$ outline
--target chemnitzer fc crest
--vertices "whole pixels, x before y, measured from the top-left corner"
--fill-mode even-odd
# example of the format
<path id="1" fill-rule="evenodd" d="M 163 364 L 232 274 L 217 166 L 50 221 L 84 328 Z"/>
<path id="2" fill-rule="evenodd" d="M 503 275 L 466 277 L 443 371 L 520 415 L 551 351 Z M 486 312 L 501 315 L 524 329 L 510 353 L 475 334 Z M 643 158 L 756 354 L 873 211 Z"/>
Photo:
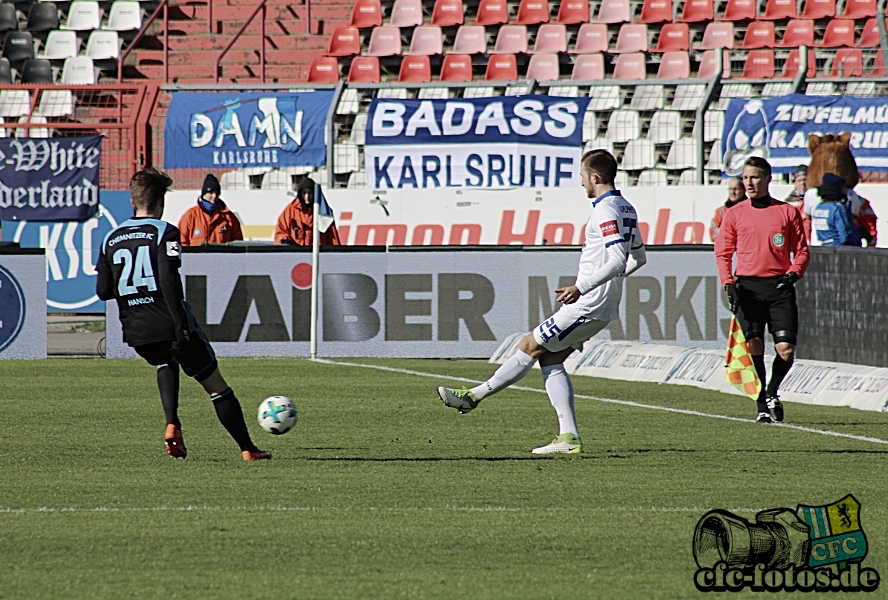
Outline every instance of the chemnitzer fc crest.
<path id="1" fill-rule="evenodd" d="M 799 505 L 796 512 L 808 525 L 811 544 L 808 566 L 815 567 L 851 561 L 861 561 L 867 555 L 867 541 L 860 523 L 860 504 L 851 494 L 831 504 L 822 506 L 809 506 Z"/>

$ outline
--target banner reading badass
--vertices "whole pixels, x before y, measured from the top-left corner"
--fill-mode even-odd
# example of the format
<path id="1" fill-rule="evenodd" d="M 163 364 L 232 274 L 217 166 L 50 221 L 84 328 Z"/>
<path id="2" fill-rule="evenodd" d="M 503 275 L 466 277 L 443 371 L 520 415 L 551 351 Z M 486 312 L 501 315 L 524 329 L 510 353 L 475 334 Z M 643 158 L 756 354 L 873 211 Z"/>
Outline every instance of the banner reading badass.
<path id="1" fill-rule="evenodd" d="M 579 164 L 582 152 L 582 124 L 589 98 L 562 98 L 539 96 L 518 96 L 475 99 L 443 100 L 373 100 L 368 117 L 365 153 L 368 189 L 441 188 L 579 187 Z"/>

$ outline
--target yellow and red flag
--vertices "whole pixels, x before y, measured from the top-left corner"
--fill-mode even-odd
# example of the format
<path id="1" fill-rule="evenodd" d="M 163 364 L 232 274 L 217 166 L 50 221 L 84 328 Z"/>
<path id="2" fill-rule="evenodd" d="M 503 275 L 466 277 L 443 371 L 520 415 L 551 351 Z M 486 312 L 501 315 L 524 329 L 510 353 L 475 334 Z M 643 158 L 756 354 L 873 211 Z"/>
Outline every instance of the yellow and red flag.
<path id="1" fill-rule="evenodd" d="M 738 389 L 752 399 L 757 399 L 762 389 L 762 385 L 754 366 L 745 337 L 736 317 L 732 317 L 729 331 L 725 363 L 726 372 L 725 381 Z"/>

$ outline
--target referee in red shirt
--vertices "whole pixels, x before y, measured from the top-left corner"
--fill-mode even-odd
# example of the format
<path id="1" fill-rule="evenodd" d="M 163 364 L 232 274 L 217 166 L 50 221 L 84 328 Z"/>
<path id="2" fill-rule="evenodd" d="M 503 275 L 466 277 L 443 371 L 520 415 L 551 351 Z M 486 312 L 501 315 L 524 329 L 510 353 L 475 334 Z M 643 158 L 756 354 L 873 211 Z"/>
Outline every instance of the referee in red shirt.
<path id="1" fill-rule="evenodd" d="M 783 407 L 778 397 L 778 388 L 793 364 L 798 328 L 798 312 L 794 284 L 802 277 L 809 263 L 809 252 L 799 211 L 791 205 L 770 197 L 771 166 L 764 158 L 752 157 L 745 162 L 742 177 L 750 201 L 737 204 L 726 211 L 720 232 L 715 242 L 715 253 L 719 276 L 728 297 L 730 309 L 735 314 L 747 340 L 752 359 L 763 386 L 762 392 L 757 400 L 757 423 L 781 422 L 784 416 Z M 766 324 L 774 340 L 776 354 L 772 367 L 771 378 L 765 389 L 764 337 Z M 732 260 L 736 253 L 736 271 L 732 274 Z"/>

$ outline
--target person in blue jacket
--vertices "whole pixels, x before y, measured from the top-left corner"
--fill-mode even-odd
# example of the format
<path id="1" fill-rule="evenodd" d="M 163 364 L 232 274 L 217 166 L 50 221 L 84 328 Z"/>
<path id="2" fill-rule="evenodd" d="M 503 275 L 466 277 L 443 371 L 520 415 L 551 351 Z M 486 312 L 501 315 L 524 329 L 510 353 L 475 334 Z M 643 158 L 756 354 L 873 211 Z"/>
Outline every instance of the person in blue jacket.
<path id="1" fill-rule="evenodd" d="M 812 233 L 823 246 L 862 246 L 861 237 L 847 202 L 847 187 L 844 179 L 833 173 L 824 173 L 821 185 L 817 189 L 822 202 L 814 208 L 812 219 Z"/>

